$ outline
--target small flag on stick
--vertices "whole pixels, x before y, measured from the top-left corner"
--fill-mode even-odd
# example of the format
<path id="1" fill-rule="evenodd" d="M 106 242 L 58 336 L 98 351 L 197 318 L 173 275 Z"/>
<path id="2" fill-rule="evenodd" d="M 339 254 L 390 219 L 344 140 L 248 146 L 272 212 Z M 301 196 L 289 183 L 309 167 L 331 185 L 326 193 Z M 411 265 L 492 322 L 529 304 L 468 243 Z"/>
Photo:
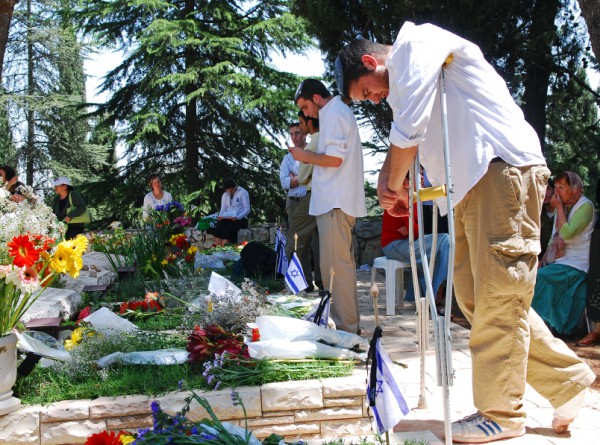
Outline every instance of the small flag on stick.
<path id="1" fill-rule="evenodd" d="M 277 257 L 276 272 L 282 275 L 285 275 L 288 269 L 288 261 L 287 256 L 285 253 L 286 241 L 286 237 L 279 227 L 276 232 L 275 243 L 275 249 Z"/>
<path id="2" fill-rule="evenodd" d="M 377 325 L 371 341 L 368 356 L 371 362 L 369 382 L 367 389 L 367 395 L 375 417 L 379 434 L 386 432 L 396 426 L 401 419 L 408 414 L 410 410 L 407 405 L 406 398 L 401 388 L 394 375 L 394 367 L 393 363 L 381 344 L 382 329 Z"/>
<path id="3" fill-rule="evenodd" d="M 315 310 L 307 314 L 304 318 L 305 320 L 313 322 L 319 326 L 327 328 L 328 326 L 328 321 L 330 313 L 330 299 L 331 295 L 328 291 L 324 291 L 325 293 L 323 294 L 317 307 Z"/>
<path id="4" fill-rule="evenodd" d="M 285 281 L 291 291 L 295 294 L 307 288 L 308 284 L 305 277 L 299 260 L 295 251 L 292 255 L 289 266 L 285 275 Z"/>

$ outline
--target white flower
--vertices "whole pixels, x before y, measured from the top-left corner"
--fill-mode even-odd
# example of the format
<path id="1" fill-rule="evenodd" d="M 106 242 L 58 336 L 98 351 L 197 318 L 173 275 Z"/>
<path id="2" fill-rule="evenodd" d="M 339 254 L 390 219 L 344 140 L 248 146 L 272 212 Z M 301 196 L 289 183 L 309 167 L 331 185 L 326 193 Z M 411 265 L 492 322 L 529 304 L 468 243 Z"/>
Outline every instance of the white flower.
<path id="1" fill-rule="evenodd" d="M 16 268 L 15 266 L 6 276 L 6 281 L 15 285 L 15 287 L 25 294 L 31 294 L 40 289 L 39 278 L 37 272 L 34 268 L 30 267 Z"/>
<path id="2" fill-rule="evenodd" d="M 0 187 L 0 264 L 6 264 L 10 263 L 7 244 L 17 235 L 21 235 L 26 233 L 44 235 L 52 237 L 56 237 L 59 233 L 60 224 L 53 213 L 51 208 L 46 205 L 39 199 L 33 195 L 18 203 L 9 200 L 10 194 L 4 189 Z"/>

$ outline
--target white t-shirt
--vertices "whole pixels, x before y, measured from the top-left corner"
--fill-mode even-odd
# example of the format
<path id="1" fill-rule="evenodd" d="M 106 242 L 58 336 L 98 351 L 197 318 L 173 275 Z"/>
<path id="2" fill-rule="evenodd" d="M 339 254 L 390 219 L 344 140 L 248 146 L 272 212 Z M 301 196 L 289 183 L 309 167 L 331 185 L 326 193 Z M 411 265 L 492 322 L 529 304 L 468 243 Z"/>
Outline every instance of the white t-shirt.
<path id="1" fill-rule="evenodd" d="M 497 156 L 514 166 L 546 165 L 537 134 L 525 120 L 522 112 L 512 98 L 504 81 L 484 58 L 479 48 L 474 44 L 436 26 L 429 24 L 417 26 L 410 22 L 405 22 L 385 63 L 389 73 L 390 89 L 387 100 L 392 108 L 394 120 L 390 132 L 390 142 L 402 149 L 418 145 L 420 159 L 433 186 L 445 183 L 439 79 L 443 63 L 449 55 L 453 53 L 453 60 L 445 69 L 451 175 L 453 184 L 452 205 L 458 204 L 469 190 L 478 182 L 487 171 L 489 162 Z M 445 197 L 437 200 L 442 214 L 447 213 Z"/>
<path id="2" fill-rule="evenodd" d="M 165 205 L 173 201 L 172 195 L 168 191 L 163 191 L 163 197 L 160 199 L 156 199 L 152 192 L 147 193 L 144 198 L 143 209 L 143 215 L 144 219 L 148 217 L 150 213 L 150 211 L 155 209 L 156 207 L 161 205 Z"/>
<path id="3" fill-rule="evenodd" d="M 319 112 L 320 132 L 317 152 L 341 158 L 343 163 L 337 168 L 314 165 L 312 180 L 312 193 L 310 203 L 309 214 L 316 216 L 323 214 L 335 208 L 339 208 L 347 214 L 354 217 L 361 217 L 367 214 L 365 205 L 363 159 L 362 146 L 355 117 L 349 107 L 342 102 L 341 97 L 337 96 L 331 99 Z"/>

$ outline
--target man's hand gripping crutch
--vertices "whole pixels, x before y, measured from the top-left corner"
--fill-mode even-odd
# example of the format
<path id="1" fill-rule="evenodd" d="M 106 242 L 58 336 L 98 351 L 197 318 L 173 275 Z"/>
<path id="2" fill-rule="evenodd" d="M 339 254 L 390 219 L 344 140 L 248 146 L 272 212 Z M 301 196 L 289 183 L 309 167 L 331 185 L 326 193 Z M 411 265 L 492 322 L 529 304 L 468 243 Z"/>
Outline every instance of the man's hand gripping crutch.
<path id="1" fill-rule="evenodd" d="M 392 144 L 378 180 L 378 195 L 381 205 L 393 216 L 403 216 L 410 215 L 409 232 L 411 267 L 418 314 L 417 327 L 417 336 L 419 345 L 421 382 L 419 401 L 419 408 L 426 408 L 425 369 L 425 352 L 428 346 L 428 323 L 430 311 L 434 326 L 437 379 L 438 386 L 442 386 L 444 403 L 444 417 L 446 444 L 452 444 L 449 396 L 449 388 L 453 383 L 453 376 L 450 319 L 452 300 L 452 287 L 455 245 L 453 215 L 451 197 L 451 182 L 444 69 L 452 60 L 451 54 L 442 66 L 439 82 L 442 119 L 443 145 L 446 184 L 422 189 L 418 146 L 402 149 Z M 439 316 L 436 309 L 434 293 L 432 287 L 433 266 L 435 262 L 437 239 L 437 207 L 434 200 L 432 250 L 428 258 L 423 235 L 418 239 L 425 286 L 425 296 L 421 297 L 418 277 L 413 226 L 413 218 L 418 217 L 418 227 L 424 227 L 421 202 L 446 197 L 448 214 L 449 251 L 447 281 L 444 316 Z M 404 179 L 410 171 L 409 188 L 404 188 Z M 413 202 L 417 203 L 417 215 L 414 214 Z"/>

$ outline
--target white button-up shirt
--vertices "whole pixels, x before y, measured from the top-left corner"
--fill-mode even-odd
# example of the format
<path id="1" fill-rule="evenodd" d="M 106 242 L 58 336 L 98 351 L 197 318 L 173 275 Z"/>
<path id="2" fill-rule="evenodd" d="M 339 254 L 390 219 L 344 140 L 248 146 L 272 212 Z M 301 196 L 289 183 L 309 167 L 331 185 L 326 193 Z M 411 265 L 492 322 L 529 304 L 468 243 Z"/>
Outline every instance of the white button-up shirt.
<path id="1" fill-rule="evenodd" d="M 489 162 L 497 156 L 514 166 L 545 165 L 537 134 L 525 120 L 522 112 L 512 98 L 504 81 L 484 58 L 480 50 L 476 45 L 449 32 L 430 24 L 417 26 L 407 21 L 403 26 L 385 63 L 389 73 L 390 90 L 387 100 L 393 111 L 393 121 L 390 133 L 390 142 L 402 149 L 419 145 L 420 159 L 433 185 L 445 183 L 439 80 L 443 62 L 453 53 L 453 60 L 445 69 L 451 173 L 454 186 L 453 205 L 458 204 L 469 190 L 476 184 L 487 171 Z M 437 200 L 443 214 L 447 212 L 445 198 Z"/>
<path id="2" fill-rule="evenodd" d="M 249 195 L 247 191 L 238 185 L 232 197 L 227 191 L 223 193 L 221 201 L 221 207 L 219 212 L 219 216 L 226 217 L 236 217 L 237 220 L 247 217 L 250 212 L 250 208 Z"/>
<path id="3" fill-rule="evenodd" d="M 318 216 L 338 207 L 347 214 L 354 217 L 361 217 L 367 214 L 365 205 L 363 159 L 362 146 L 355 117 L 349 107 L 343 103 L 340 96 L 335 96 L 319 112 L 320 132 L 317 153 L 322 153 L 342 159 L 342 164 L 337 168 L 314 165 L 312 180 L 312 192 L 309 211 L 310 215 Z"/>
<path id="4" fill-rule="evenodd" d="M 299 175 L 298 174 L 300 162 L 293 159 L 292 155 L 288 152 L 282 160 L 280 167 L 280 181 L 282 188 L 288 192 L 288 196 L 293 197 L 299 198 L 305 196 L 307 191 L 305 185 L 299 185 L 295 187 L 291 188 L 291 181 L 290 172 L 295 176 Z"/>

